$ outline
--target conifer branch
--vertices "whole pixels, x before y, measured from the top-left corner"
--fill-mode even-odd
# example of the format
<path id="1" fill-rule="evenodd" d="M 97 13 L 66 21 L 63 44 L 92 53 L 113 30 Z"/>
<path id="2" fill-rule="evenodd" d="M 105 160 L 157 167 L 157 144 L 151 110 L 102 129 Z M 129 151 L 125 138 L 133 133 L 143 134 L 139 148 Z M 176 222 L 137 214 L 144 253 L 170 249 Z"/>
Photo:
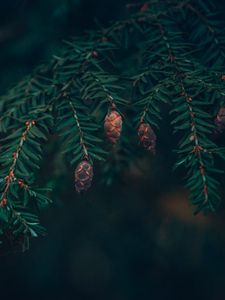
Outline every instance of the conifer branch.
<path id="1" fill-rule="evenodd" d="M 70 101 L 69 100 L 69 104 L 73 112 L 74 118 L 76 123 L 76 127 L 77 126 L 80 138 L 80 145 L 82 146 L 84 159 L 87 159 L 88 161 L 88 153 L 87 148 L 85 144 L 84 137 L 84 135 L 81 128 L 77 113 L 72 102 Z"/>
<path id="2" fill-rule="evenodd" d="M 8 174 L 5 178 L 6 184 L 3 192 L 1 196 L 0 202 L 0 206 L 4 207 L 5 206 L 6 206 L 8 201 L 7 199 L 7 195 L 9 191 L 12 181 L 16 180 L 15 177 L 15 170 L 20 153 L 22 149 L 23 145 L 27 138 L 28 134 L 31 129 L 35 124 L 35 121 L 27 121 L 26 124 L 26 130 L 22 133 L 22 137 L 20 139 L 19 144 L 16 150 L 13 154 L 13 160 L 12 164 L 9 169 Z"/>
<path id="3" fill-rule="evenodd" d="M 188 96 L 184 84 L 183 80 L 187 78 L 187 73 L 191 78 L 191 73 L 195 71 L 193 63 L 188 54 L 184 55 L 173 49 L 180 49 L 175 46 L 171 45 L 169 37 L 171 33 L 167 34 L 165 29 L 159 21 L 158 17 L 156 24 L 158 26 L 167 54 L 166 66 L 170 65 L 174 77 L 177 83 L 181 88 L 181 94 L 186 100 L 188 110 L 188 114 L 183 106 L 181 106 L 174 110 L 178 112 L 182 112 L 182 115 L 177 117 L 172 123 L 172 125 L 188 117 L 190 121 L 192 134 L 189 141 L 194 142 L 193 150 L 191 147 L 186 150 L 180 150 L 179 152 L 185 155 L 185 151 L 187 151 L 188 159 L 190 162 L 185 164 L 190 168 L 188 173 L 192 184 L 192 179 L 195 175 L 191 172 L 195 169 L 195 160 L 193 156 L 188 154 L 190 150 L 197 158 L 199 168 L 198 172 L 201 178 L 202 192 L 199 193 L 200 184 L 194 186 L 193 184 L 188 187 L 192 190 L 192 199 L 194 204 L 197 204 L 200 211 L 203 207 L 213 210 L 218 198 L 214 189 L 219 185 L 216 181 L 211 181 L 210 172 L 206 171 L 210 168 L 212 172 L 214 167 L 208 167 L 209 163 L 206 163 L 202 153 L 212 155 L 212 151 L 199 143 L 203 140 L 202 135 L 205 131 L 211 133 L 206 129 L 201 126 L 213 127 L 211 124 L 201 120 L 200 116 L 205 114 L 200 110 L 195 111 L 195 110 L 192 106 L 192 97 Z M 185 129 L 190 125 L 181 124 L 180 126 L 175 126 L 176 130 Z M 164 51 L 163 56 L 159 57 L 159 61 L 162 60 L 162 64 L 165 64 L 164 59 Z M 208 146 L 214 146 L 214 143 L 208 141 Z M 185 147 L 189 138 L 186 137 L 184 145 Z M 183 67 L 182 60 L 186 61 L 184 70 Z M 151 62 L 151 67 L 154 68 L 154 63 Z M 176 105 L 180 105 L 174 98 Z M 143 115 L 145 116 L 146 110 L 145 108 Z M 183 164 L 186 160 L 185 158 L 182 162 Z M 151 125 L 151 120 L 148 121 Z M 200 198 L 203 194 L 203 199 Z M 158 63 L 156 59 L 155 64 Z M 196 114 L 198 115 L 196 120 Z"/>
<path id="4" fill-rule="evenodd" d="M 15 240 L 22 239 L 25 246 L 30 237 L 44 233 L 31 203 L 34 199 L 37 207 L 44 207 L 49 201 L 46 189 L 34 188 L 33 183 L 42 158 L 42 142 L 47 140 L 50 131 L 59 135 L 65 153 L 72 165 L 76 164 L 75 173 L 75 186 L 78 192 L 87 190 L 91 185 L 93 174 L 93 164 L 95 160 L 106 161 L 102 168 L 106 183 L 110 184 L 122 171 L 139 158 L 137 135 L 142 146 L 154 153 L 157 137 L 153 129 L 159 129 L 165 105 L 170 105 L 171 123 L 175 132 L 182 132 L 182 137 L 178 143 L 177 153 L 179 157 L 175 167 L 182 166 L 186 173 L 186 185 L 190 191 L 193 204 L 197 206 L 197 211 L 215 210 L 220 200 L 218 175 L 223 171 L 216 166 L 217 157 L 225 159 L 225 149 L 218 147 L 213 139 L 213 133 L 219 128 L 225 128 L 224 108 L 225 90 L 225 75 L 222 69 L 225 57 L 224 43 L 225 39 L 221 26 L 222 22 L 216 23 L 210 16 L 211 9 L 200 0 L 168 1 L 153 0 L 142 3 L 129 4 L 130 14 L 128 18 L 114 22 L 110 26 L 64 42 L 65 46 L 60 55 L 55 55 L 50 62 L 36 69 L 32 75 L 23 80 L 0 99 L 0 131 L 3 137 L 0 161 L 2 165 L 0 185 L 0 236 L 10 234 Z M 110 148 L 110 155 L 107 156 L 107 146 L 103 139 L 103 126 L 107 138 L 114 146 Z M 20 125 L 27 121 L 25 131 Z M 180 25 L 181 20 L 185 20 L 184 24 Z M 202 56 L 202 48 L 206 52 Z M 192 34 L 188 35 L 191 28 Z"/>
<path id="5" fill-rule="evenodd" d="M 193 4 L 190 2 L 183 7 L 194 15 L 194 23 L 189 20 L 193 20 L 193 18 L 190 18 L 187 14 L 187 22 L 192 28 L 198 26 L 198 30 L 194 30 L 190 36 L 192 42 L 196 44 L 198 49 L 199 49 L 202 56 L 202 62 L 208 66 L 212 65 L 216 68 L 221 68 L 225 61 L 225 48 L 224 37 L 222 31 L 218 27 L 218 21 L 214 21 L 212 18 L 207 15 L 209 11 L 206 11 L 205 6 L 203 11 L 200 11 L 200 9 L 197 9 L 198 3 Z M 220 21 L 220 27 L 224 27 L 224 22 Z M 199 39 L 201 39 L 201 43 L 199 43 Z"/>

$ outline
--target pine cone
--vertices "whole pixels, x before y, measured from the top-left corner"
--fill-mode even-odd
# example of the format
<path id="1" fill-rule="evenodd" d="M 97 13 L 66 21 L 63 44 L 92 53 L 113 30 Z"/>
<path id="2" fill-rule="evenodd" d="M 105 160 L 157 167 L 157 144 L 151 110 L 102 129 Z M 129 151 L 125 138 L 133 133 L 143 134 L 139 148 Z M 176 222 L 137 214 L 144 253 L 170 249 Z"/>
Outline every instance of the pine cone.
<path id="1" fill-rule="evenodd" d="M 225 106 L 221 107 L 216 117 L 215 122 L 218 131 L 221 132 L 225 129 Z"/>
<path id="2" fill-rule="evenodd" d="M 153 130 L 149 124 L 145 123 L 141 123 L 138 129 L 138 134 L 140 141 L 144 148 L 145 148 L 153 153 L 155 153 L 156 141 L 156 136 Z"/>
<path id="3" fill-rule="evenodd" d="M 112 110 L 106 115 L 104 125 L 105 132 L 107 137 L 112 144 L 116 144 L 118 140 L 120 137 L 122 129 L 122 118 L 120 114 L 115 110 Z"/>
<path id="4" fill-rule="evenodd" d="M 86 160 L 84 160 L 80 162 L 76 168 L 75 173 L 75 187 L 77 191 L 78 192 L 79 192 L 83 190 L 85 191 L 90 188 L 93 177 L 93 168 L 91 164 Z"/>

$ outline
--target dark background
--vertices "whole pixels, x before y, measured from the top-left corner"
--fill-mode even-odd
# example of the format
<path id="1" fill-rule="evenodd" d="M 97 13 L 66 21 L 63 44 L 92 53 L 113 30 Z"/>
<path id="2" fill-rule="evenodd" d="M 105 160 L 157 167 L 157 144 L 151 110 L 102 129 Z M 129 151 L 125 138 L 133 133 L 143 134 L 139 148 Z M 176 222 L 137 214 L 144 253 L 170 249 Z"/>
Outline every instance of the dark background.
<path id="1" fill-rule="evenodd" d="M 58 164 L 54 165 L 59 159 L 53 148 L 46 151 L 46 162 L 51 155 L 51 164 L 43 165 L 39 181 L 44 182 L 53 176 L 55 189 L 53 194 L 54 205 L 42 214 L 42 222 L 48 230 L 48 236 L 31 242 L 30 252 L 20 253 L 10 253 L 0 257 L 0 298 L 5 299 L 75 299 L 79 300 L 94 299 L 124 300 L 143 299 L 205 299 L 216 300 L 225 299 L 225 221 L 224 204 L 215 216 L 193 216 L 187 200 L 187 193 L 182 187 L 177 174 L 171 174 L 172 159 L 169 150 L 170 137 L 163 136 L 163 147 L 159 148 L 157 158 L 147 157 L 139 162 L 140 170 L 134 165 L 123 175 L 123 182 L 119 181 L 109 188 L 104 187 L 98 183 L 99 178 L 95 179 L 93 188 L 84 196 L 76 196 L 73 187 L 73 172 Z M 62 39 L 79 34 L 86 29 L 96 28 L 96 19 L 103 25 L 126 14 L 125 5 L 126 1 L 80 0 L 0 0 L 0 88 L 1 94 L 39 64 L 47 60 L 60 49 Z M 221 11 L 225 11 L 225 5 L 221 0 L 216 2 Z"/>

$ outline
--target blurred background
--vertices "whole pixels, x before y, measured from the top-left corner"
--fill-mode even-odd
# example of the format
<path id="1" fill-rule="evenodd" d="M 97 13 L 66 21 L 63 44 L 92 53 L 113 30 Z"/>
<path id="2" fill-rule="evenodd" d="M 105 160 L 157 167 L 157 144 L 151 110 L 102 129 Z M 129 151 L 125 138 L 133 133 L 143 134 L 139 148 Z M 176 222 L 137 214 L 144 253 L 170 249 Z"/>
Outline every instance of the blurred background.
<path id="1" fill-rule="evenodd" d="M 202 299 L 219 300 L 225 299 L 225 223 L 224 198 L 219 212 L 215 215 L 207 216 L 199 215 L 194 217 L 188 202 L 187 192 L 183 189 L 179 174 L 171 172 L 174 156 L 169 152 L 171 140 L 164 130 L 156 158 L 146 157 L 126 170 L 113 186 L 106 188 L 99 183 L 100 174 L 96 174 L 92 189 L 84 196 L 79 196 L 74 192 L 73 173 L 62 164 L 60 154 L 55 153 L 55 148 L 47 149 L 39 180 L 41 184 L 53 178 L 55 188 L 53 194 L 54 204 L 42 214 L 41 219 L 48 231 L 48 236 L 31 242 L 30 251 L 23 253 L 11 253 L 0 256 L 0 294 L 3 299 L 48 299 L 65 300 L 70 299 L 83 300 L 90 299 L 125 300 L 148 299 Z M 125 0 L 0 0 L 0 90 L 1 94 L 39 64 L 47 60 L 60 49 L 62 40 L 78 34 L 87 29 L 96 29 L 96 20 L 103 25 L 126 14 Z M 225 12 L 225 2 L 215 1 L 222 12 Z M 45 164 L 51 158 L 51 163 Z"/>

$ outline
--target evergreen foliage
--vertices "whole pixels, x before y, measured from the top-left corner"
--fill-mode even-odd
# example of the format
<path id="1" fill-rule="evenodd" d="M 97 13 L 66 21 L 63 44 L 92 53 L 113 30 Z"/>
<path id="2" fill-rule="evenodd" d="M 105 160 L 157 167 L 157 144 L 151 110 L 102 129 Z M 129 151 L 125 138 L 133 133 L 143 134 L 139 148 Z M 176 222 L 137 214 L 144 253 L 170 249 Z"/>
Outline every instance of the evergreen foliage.
<path id="1" fill-rule="evenodd" d="M 49 190 L 35 186 L 35 181 L 42 159 L 43 146 L 50 141 L 50 136 L 55 135 L 59 137 L 62 152 L 74 170 L 81 160 L 87 160 L 95 169 L 96 161 L 100 162 L 105 183 L 110 184 L 115 176 L 140 154 L 138 142 L 138 128 L 142 123 L 150 125 L 155 137 L 160 129 L 160 124 L 165 112 L 164 106 L 171 116 L 171 125 L 177 137 L 177 160 L 174 168 L 181 167 L 185 170 L 185 183 L 190 192 L 190 197 L 197 211 L 215 211 L 220 201 L 220 177 L 223 172 L 222 162 L 225 158 L 225 149 L 218 146 L 215 137 L 217 130 L 216 116 L 220 108 L 224 106 L 225 87 L 224 80 L 225 46 L 224 23 L 218 15 L 211 1 L 173 0 L 162 1 L 154 0 L 144 3 L 127 5 L 128 18 L 114 23 L 107 28 L 102 28 L 65 42 L 63 51 L 55 55 L 49 63 L 40 66 L 29 76 L 21 81 L 5 95 L 1 97 L 0 106 L 1 117 L 0 121 L 1 143 L 0 161 L 1 165 L 0 231 L 3 242 L 6 238 L 27 247 L 29 238 L 45 233 L 36 215 L 40 208 L 45 207 L 49 202 Z M 105 116 L 114 109 L 123 117 L 123 129 L 118 145 L 110 145 L 103 131 Z"/>

